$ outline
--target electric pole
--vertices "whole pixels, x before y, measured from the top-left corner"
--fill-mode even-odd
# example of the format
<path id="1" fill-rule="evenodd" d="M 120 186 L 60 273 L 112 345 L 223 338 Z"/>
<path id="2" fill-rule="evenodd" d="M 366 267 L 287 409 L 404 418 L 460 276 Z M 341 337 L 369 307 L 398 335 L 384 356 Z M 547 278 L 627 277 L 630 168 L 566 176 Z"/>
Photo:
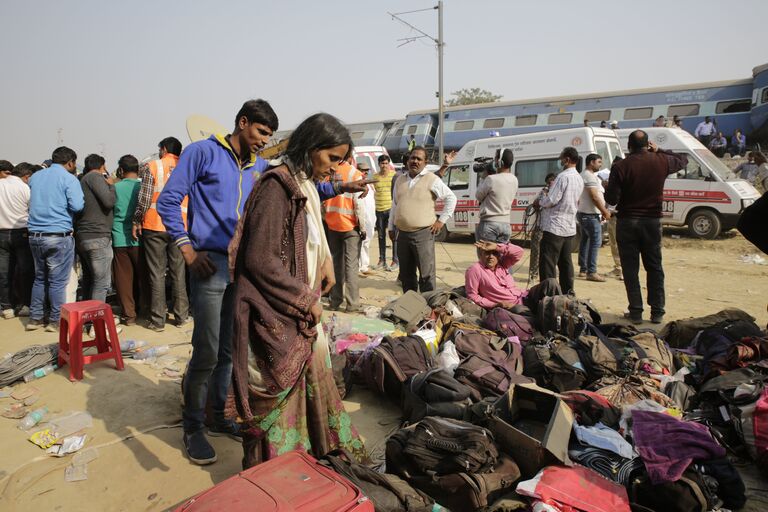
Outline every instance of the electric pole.
<path id="1" fill-rule="evenodd" d="M 422 35 L 397 39 L 403 42 L 398 46 L 402 46 L 422 38 L 426 38 L 431 40 L 436 44 L 438 52 L 438 88 L 437 95 L 439 103 L 438 108 L 438 129 L 439 133 L 438 142 L 438 160 L 442 165 L 444 154 L 444 135 L 443 131 L 444 109 L 443 66 L 443 52 L 444 48 L 443 27 L 443 1 L 439 0 L 437 6 L 431 8 L 395 13 L 388 13 L 391 17 L 407 26 Z M 438 10 L 438 38 L 433 37 L 401 18 L 401 15 L 427 11 Z"/>

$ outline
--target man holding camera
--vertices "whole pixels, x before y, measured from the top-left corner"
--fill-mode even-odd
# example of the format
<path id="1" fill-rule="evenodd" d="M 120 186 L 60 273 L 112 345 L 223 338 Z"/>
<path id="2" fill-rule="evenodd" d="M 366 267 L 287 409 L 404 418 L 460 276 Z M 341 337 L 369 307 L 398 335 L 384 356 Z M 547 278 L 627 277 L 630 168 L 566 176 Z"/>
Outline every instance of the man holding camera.
<path id="1" fill-rule="evenodd" d="M 542 236 L 540 247 L 540 258 L 539 267 L 540 281 L 556 277 L 559 269 L 559 282 L 563 293 L 568 294 L 574 292 L 574 271 L 571 253 L 577 230 L 576 216 L 579 200 L 584 188 L 584 183 L 576 168 L 579 158 L 578 151 L 572 147 L 567 147 L 560 153 L 560 162 L 564 170 L 558 174 L 548 192 L 534 202 L 534 207 L 540 208 Z"/>
<path id="2" fill-rule="evenodd" d="M 336 281 L 330 292 L 330 309 L 337 311 L 345 300 L 347 313 L 360 311 L 358 277 L 361 242 L 366 235 L 365 226 L 365 204 L 359 193 L 342 193 L 324 202 L 325 218 L 328 229 L 328 242 L 331 251 Z M 339 166 L 334 179 L 346 183 L 363 180 L 362 173 L 354 167 L 354 160 L 351 156 L 350 159 Z"/>
<path id="3" fill-rule="evenodd" d="M 476 242 L 485 241 L 504 244 L 508 242 L 511 235 L 510 220 L 511 206 L 516 196 L 518 188 L 518 181 L 515 175 L 510 172 L 514 157 L 511 149 L 497 150 L 492 171 L 483 180 L 478 187 L 476 193 L 476 198 L 480 206 L 480 221 L 476 228 L 475 236 Z"/>
<path id="4" fill-rule="evenodd" d="M 648 141 L 647 132 L 636 130 L 630 134 L 628 142 L 629 155 L 612 166 L 605 198 L 606 203 L 617 205 L 617 238 L 625 286 L 629 304 L 629 312 L 626 316 L 633 324 L 642 323 L 643 299 L 638 275 L 640 256 L 647 274 L 648 303 L 651 308 L 651 322 L 662 323 L 665 310 L 664 274 L 662 264 L 662 207 L 664 183 L 668 175 L 687 167 L 687 156 L 658 149 L 656 145 Z"/>

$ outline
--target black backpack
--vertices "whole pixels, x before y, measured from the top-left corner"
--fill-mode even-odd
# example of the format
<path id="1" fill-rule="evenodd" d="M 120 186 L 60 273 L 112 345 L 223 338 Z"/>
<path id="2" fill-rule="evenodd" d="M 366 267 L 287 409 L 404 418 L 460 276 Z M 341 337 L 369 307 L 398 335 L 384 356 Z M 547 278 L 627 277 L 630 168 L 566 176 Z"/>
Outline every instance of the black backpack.
<path id="1" fill-rule="evenodd" d="M 586 328 L 587 324 L 601 324 L 601 316 L 594 306 L 588 301 L 576 298 L 571 295 L 556 295 L 543 297 L 537 309 L 537 321 L 539 330 L 542 334 L 557 333 L 562 334 L 571 339 L 576 339 Z"/>
<path id="2" fill-rule="evenodd" d="M 527 343 L 523 350 L 523 375 L 534 379 L 537 385 L 559 392 L 582 389 L 587 379 L 587 374 L 581 362 L 579 354 L 569 339 L 563 336 L 554 336 L 549 338 L 537 338 Z"/>
<path id="3" fill-rule="evenodd" d="M 424 493 L 414 488 L 405 481 L 393 474 L 380 473 L 366 466 L 353 462 L 353 458 L 343 451 L 335 450 L 320 458 L 318 462 L 345 477 L 359 487 L 374 505 L 376 512 L 432 512 L 434 505 L 434 500 Z"/>
<path id="4" fill-rule="evenodd" d="M 397 403 L 401 403 L 403 385 L 407 379 L 421 372 L 431 369 L 434 365 L 434 361 L 425 343 L 419 336 L 405 336 L 403 337 L 385 337 L 380 344 L 358 362 L 360 366 L 359 373 L 364 376 L 368 387 L 372 390 L 385 395 Z"/>
<path id="5" fill-rule="evenodd" d="M 458 419 L 463 419 L 467 406 L 472 402 L 468 400 L 472 391 L 469 387 L 459 382 L 447 372 L 439 367 L 418 374 L 410 378 L 404 386 L 402 411 L 403 409 L 403 420 L 409 423 L 415 423 L 427 416 L 437 416 Z"/>

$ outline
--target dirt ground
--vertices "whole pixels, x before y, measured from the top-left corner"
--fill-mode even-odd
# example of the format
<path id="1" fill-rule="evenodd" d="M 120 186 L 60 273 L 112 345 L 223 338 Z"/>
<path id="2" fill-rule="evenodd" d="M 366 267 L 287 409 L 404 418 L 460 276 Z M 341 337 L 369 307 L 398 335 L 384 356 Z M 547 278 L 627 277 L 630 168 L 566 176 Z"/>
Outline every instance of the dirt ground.
<path id="1" fill-rule="evenodd" d="M 176 377 L 150 365 L 127 361 L 125 371 L 117 372 L 109 361 L 87 366 L 84 380 L 72 384 L 68 379 L 68 366 L 31 384 L 40 392 L 39 405 L 47 405 L 54 415 L 70 411 L 88 411 L 93 417 L 93 426 L 87 430 L 87 446 L 98 447 L 98 458 L 89 464 L 87 481 L 65 483 L 64 470 L 72 457 L 53 458 L 25 439 L 25 434 L 16 428 L 16 420 L 0 419 L 0 511 L 165 510 L 236 473 L 241 467 L 241 449 L 237 442 L 224 438 L 211 438 L 220 460 L 213 465 L 201 467 L 189 463 L 181 450 L 180 407 L 180 386 Z M 742 255 L 755 255 L 758 251 L 733 231 L 714 241 L 693 240 L 680 230 L 667 230 L 664 243 L 668 320 L 713 313 L 727 307 L 740 307 L 757 318 L 758 325 L 768 324 L 768 266 L 741 262 Z M 381 451 L 386 435 L 397 426 L 398 411 L 362 389 L 355 389 L 345 403 L 369 450 Z M 450 286 L 463 285 L 463 272 L 476 258 L 470 237 L 456 237 L 436 247 L 439 284 Z M 627 306 L 623 284 L 614 278 L 603 284 L 578 280 L 576 294 L 592 299 L 607 321 L 617 321 Z M 161 334 L 138 327 L 126 328 L 120 339 L 147 340 L 151 345 L 176 344 L 171 351 L 182 368 L 190 352 L 191 325 L 180 329 L 170 326 Z M 31 345 L 56 342 L 57 335 L 39 332 L 26 333 L 20 320 L 0 320 L 0 355 Z M 361 294 L 365 304 L 380 306 L 399 293 L 393 273 L 379 272 L 361 281 Z M 747 481 L 749 492 L 760 500 L 752 503 L 750 510 L 767 510 L 768 483 L 760 479 Z M 600 251 L 599 272 L 609 272 L 611 259 L 608 246 Z M 525 286 L 528 270 L 527 257 L 516 270 L 515 277 Z M 0 410 L 10 403 L 10 399 L 0 399 Z M 378 253 L 375 241 L 371 250 L 373 261 Z"/>

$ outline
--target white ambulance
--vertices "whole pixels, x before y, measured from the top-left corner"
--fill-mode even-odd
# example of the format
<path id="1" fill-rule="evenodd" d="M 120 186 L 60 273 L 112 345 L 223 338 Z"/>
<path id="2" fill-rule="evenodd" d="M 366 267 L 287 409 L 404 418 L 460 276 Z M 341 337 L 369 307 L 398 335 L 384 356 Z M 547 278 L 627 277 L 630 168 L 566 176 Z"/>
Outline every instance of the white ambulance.
<path id="1" fill-rule="evenodd" d="M 497 149 L 511 148 L 514 153 L 513 171 L 517 177 L 519 186 L 516 199 L 513 203 L 510 221 L 513 235 L 523 232 L 525 225 L 525 212 L 527 207 L 532 204 L 545 184 L 545 177 L 550 173 L 562 172 L 558 156 L 566 146 L 576 147 L 582 161 L 592 152 L 601 155 L 605 166 L 609 166 L 616 156 L 624 157 L 619 140 L 613 130 L 602 128 L 583 127 L 474 140 L 465 144 L 444 174 L 442 179 L 456 194 L 458 201 L 454 214 L 436 239 L 443 240 L 451 233 L 473 233 L 479 221 L 479 204 L 474 196 L 481 176 L 473 171 L 475 158 L 495 156 Z M 438 211 L 442 208 L 438 202 Z"/>
<path id="2" fill-rule="evenodd" d="M 714 239 L 722 232 L 734 228 L 741 212 L 760 197 L 758 191 L 747 182 L 736 178 L 727 166 L 693 136 L 684 130 L 673 128 L 642 128 L 648 135 L 649 141 L 666 150 L 686 154 L 688 158 L 687 168 L 669 176 L 665 183 L 663 207 L 663 221 L 664 225 L 687 226 L 692 236 L 707 239 Z M 620 129 L 615 131 L 621 140 L 622 148 L 626 148 L 629 135 L 635 129 Z"/>

